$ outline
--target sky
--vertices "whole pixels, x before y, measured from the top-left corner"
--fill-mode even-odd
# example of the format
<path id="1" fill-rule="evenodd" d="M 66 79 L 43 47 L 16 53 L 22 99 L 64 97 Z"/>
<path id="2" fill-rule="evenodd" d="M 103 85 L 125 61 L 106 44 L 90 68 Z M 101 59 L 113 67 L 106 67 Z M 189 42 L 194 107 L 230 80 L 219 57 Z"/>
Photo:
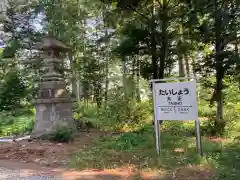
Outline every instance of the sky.
<path id="1" fill-rule="evenodd" d="M 7 4 L 7 0 L 0 0 L 0 11 L 5 11 L 6 9 Z"/>

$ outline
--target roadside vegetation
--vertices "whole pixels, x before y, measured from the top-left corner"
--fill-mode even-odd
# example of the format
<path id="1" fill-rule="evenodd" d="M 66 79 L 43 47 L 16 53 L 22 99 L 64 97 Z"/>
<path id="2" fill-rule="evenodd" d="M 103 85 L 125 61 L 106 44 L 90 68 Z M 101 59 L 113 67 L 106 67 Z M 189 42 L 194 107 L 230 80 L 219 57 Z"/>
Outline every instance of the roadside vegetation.
<path id="1" fill-rule="evenodd" d="M 122 167 L 130 167 L 137 172 L 143 172 L 157 175 L 166 179 L 172 178 L 185 180 L 189 179 L 238 180 L 240 176 L 240 62 L 239 53 L 240 5 L 239 0 L 196 0 L 192 1 L 178 0 L 121 0 L 115 1 L 93 0 L 65 0 L 57 3 L 53 0 L 45 1 L 39 0 L 29 1 L 23 5 L 19 5 L 19 1 L 9 0 L 5 15 L 0 18 L 1 29 L 0 34 L 3 45 L 0 51 L 0 137 L 30 135 L 34 127 L 35 119 L 35 109 L 32 102 L 38 96 L 38 84 L 44 72 L 41 54 L 35 47 L 36 43 L 50 34 L 70 48 L 69 52 L 63 53 L 59 57 L 62 61 L 61 65 L 55 70 L 63 75 L 68 89 L 75 101 L 73 105 L 73 116 L 80 132 L 86 134 L 83 145 L 78 152 L 73 152 L 69 158 L 69 167 L 80 169 L 116 169 Z M 202 158 L 196 153 L 195 138 L 195 129 L 193 121 L 164 121 L 161 127 L 161 135 L 162 151 L 160 157 L 156 156 L 153 122 L 153 114 L 150 79 L 161 79 L 171 77 L 191 77 L 198 77 L 198 110 L 201 127 L 203 154 Z M 81 135 L 75 134 L 66 128 L 60 126 L 58 130 L 50 139 L 51 146 L 63 147 L 64 143 L 71 145 L 73 141 L 81 140 Z M 95 136 L 89 139 L 88 135 Z M 44 155 L 45 150 L 39 153 Z"/>
<path id="2" fill-rule="evenodd" d="M 108 108 L 97 108 L 96 104 L 89 104 L 86 106 L 80 103 L 75 105 L 74 115 L 80 131 L 87 131 L 96 130 L 106 132 L 105 136 L 100 137 L 88 144 L 85 148 L 69 157 L 69 167 L 81 169 L 112 169 L 124 167 L 132 167 L 138 172 L 150 173 L 161 176 L 172 177 L 172 173 L 180 174 L 186 171 L 187 174 L 193 171 L 199 172 L 201 168 L 203 175 L 222 180 L 236 180 L 240 173 L 239 169 L 240 151 L 240 120 L 239 107 L 240 95 L 238 91 L 237 83 L 226 79 L 226 84 L 228 83 L 228 88 L 224 91 L 226 100 L 224 112 L 226 123 L 224 132 L 218 131 L 214 125 L 214 116 L 215 106 L 210 106 L 207 100 L 210 95 L 208 88 L 200 88 L 199 115 L 201 125 L 203 156 L 197 155 L 196 148 L 195 129 L 193 121 L 164 121 L 161 127 L 161 135 L 162 151 L 160 157 L 156 155 L 154 128 L 152 123 L 153 113 L 151 100 L 136 102 L 125 101 L 118 96 L 113 96 L 110 104 Z M 30 134 L 34 124 L 34 111 L 21 109 L 18 113 L 1 112 L 1 136 L 22 135 L 26 135 Z M 72 141 L 73 137 L 71 133 L 65 129 L 60 129 L 53 137 L 53 141 L 63 142 Z M 202 176 L 198 174 L 196 177 Z"/>

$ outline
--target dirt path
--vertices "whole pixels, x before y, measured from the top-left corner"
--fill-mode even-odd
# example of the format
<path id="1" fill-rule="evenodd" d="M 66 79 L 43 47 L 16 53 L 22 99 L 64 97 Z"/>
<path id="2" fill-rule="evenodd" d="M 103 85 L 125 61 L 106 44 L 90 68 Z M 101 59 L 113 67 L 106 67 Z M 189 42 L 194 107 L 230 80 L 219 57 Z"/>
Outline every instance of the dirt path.
<path id="1" fill-rule="evenodd" d="M 77 151 L 79 151 L 90 145 L 95 140 L 101 136 L 104 136 L 105 134 L 101 132 L 97 132 L 87 133 L 84 132 L 79 134 L 77 139 L 73 143 L 69 144 L 59 143 L 54 143 L 46 141 L 35 141 L 29 142 L 26 140 L 20 142 L 14 143 L 0 143 L 0 179 L 18 180 L 16 179 L 17 175 L 19 179 L 27 178 L 26 180 L 30 179 L 34 180 L 33 176 L 37 179 L 41 178 L 42 180 L 49 179 L 51 177 L 55 177 L 55 179 L 77 180 L 79 179 L 88 180 L 92 179 L 101 180 L 111 180 L 132 179 L 133 174 L 128 168 L 109 170 L 98 170 L 100 171 L 92 170 L 76 171 L 67 169 L 68 159 L 70 155 Z"/>
<path id="2" fill-rule="evenodd" d="M 96 139 L 103 134 L 101 132 L 87 133 L 83 132 L 79 133 L 76 139 L 73 143 L 55 143 L 48 141 L 44 141 L 36 140 L 29 142 L 25 140 L 19 142 L 9 143 L 0 143 L 0 160 L 15 160 L 20 162 L 29 163 L 33 163 L 42 166 L 57 167 L 61 166 L 65 168 L 68 163 L 68 160 L 70 155 L 74 154 L 74 152 L 79 151 L 83 149 L 90 144 Z"/>
<path id="3" fill-rule="evenodd" d="M 4 160 L 0 160 L 0 179 L 3 180 L 210 180 L 212 176 L 212 172 L 204 170 L 196 169 L 196 167 L 179 169 L 176 173 L 169 175 L 163 175 L 159 176 L 151 174 L 134 173 L 131 169 L 125 168 L 126 169 L 104 170 L 99 171 L 93 170 L 75 171 L 62 168 L 51 168 L 39 166 L 35 164 L 31 163 L 22 163 L 14 161 Z"/>
<path id="4" fill-rule="evenodd" d="M 89 146 L 92 146 L 92 142 L 101 136 L 105 136 L 106 134 L 99 132 L 93 132 L 89 133 L 80 133 L 78 137 L 74 142 L 69 144 L 59 143 L 54 143 L 46 141 L 31 141 L 33 142 L 24 141 L 13 143 L 0 143 L 0 179 L 3 180 L 139 180 L 141 179 L 150 180 L 208 180 L 213 174 L 211 171 L 197 167 L 184 167 L 180 169 L 176 169 L 172 171 L 160 172 L 159 171 L 149 173 L 137 172 L 129 167 L 124 167 L 113 169 L 95 170 L 91 170 L 76 171 L 67 169 L 68 160 L 70 155 L 77 151 L 80 151 Z"/>
<path id="5" fill-rule="evenodd" d="M 126 170 L 118 170 L 112 171 L 114 170 L 96 171 L 77 171 L 69 170 L 61 168 L 52 168 L 42 167 L 32 163 L 22 163 L 15 161 L 4 160 L 0 160 L 0 179 L 3 180 L 9 180 L 13 179 L 15 180 L 20 179 L 45 180 L 79 180 L 121 180 L 134 179 L 134 175 L 133 175 L 129 172 Z M 154 178 L 150 178 L 146 177 L 142 179 L 152 179 Z"/>

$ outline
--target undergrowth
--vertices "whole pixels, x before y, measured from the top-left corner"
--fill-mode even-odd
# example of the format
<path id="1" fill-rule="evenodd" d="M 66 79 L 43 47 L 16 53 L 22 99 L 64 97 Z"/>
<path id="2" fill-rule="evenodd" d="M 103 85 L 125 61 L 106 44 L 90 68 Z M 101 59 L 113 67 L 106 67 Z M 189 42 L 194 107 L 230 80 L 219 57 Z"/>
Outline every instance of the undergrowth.
<path id="1" fill-rule="evenodd" d="M 0 113 L 0 136 L 6 136 L 19 135 L 23 135 L 30 134 L 34 128 L 35 116 L 30 114 L 25 114 L 17 115 L 5 112 L 1 112 L 3 113 Z"/>
<path id="2" fill-rule="evenodd" d="M 69 128 L 64 126 L 59 126 L 57 129 L 57 131 L 51 135 L 48 139 L 52 140 L 50 141 L 61 142 L 70 142 L 74 140 L 74 131 L 73 133 L 72 129 Z"/>
<path id="3" fill-rule="evenodd" d="M 106 107 L 101 108 L 97 108 L 97 106 L 93 104 L 86 106 L 82 104 L 78 104 L 74 114 L 74 118 L 78 121 L 82 121 L 86 123 L 90 122 L 96 127 L 100 129 L 105 131 L 109 131 L 128 132 L 137 131 L 143 128 L 147 124 L 152 123 L 152 109 L 151 102 L 147 101 L 142 102 L 138 103 L 129 101 L 128 103 L 123 100 L 116 99 L 116 101 Z"/>
<path id="4" fill-rule="evenodd" d="M 72 156 L 69 166 L 72 167 L 82 169 L 109 169 L 127 166 L 134 166 L 137 170 L 146 171 L 151 171 L 155 169 L 164 170 L 173 173 L 176 169 L 194 166 L 200 166 L 211 170 L 215 175 L 213 179 L 222 180 L 237 180 L 240 174 L 240 155 L 239 157 L 240 149 L 239 141 L 237 137 L 233 138 L 215 140 L 202 136 L 203 156 L 198 155 L 196 151 L 196 143 L 195 136 L 184 134 L 184 131 L 178 131 L 171 127 L 177 123 L 171 124 L 170 121 L 161 134 L 161 140 L 162 150 L 159 158 L 156 153 L 154 135 L 150 129 L 145 127 L 146 131 L 122 133 L 117 135 L 102 137 L 89 146 Z"/>
<path id="5" fill-rule="evenodd" d="M 117 131 L 121 134 L 100 138 L 90 146 L 73 156 L 70 162 L 70 166 L 82 169 L 89 168 L 113 168 L 120 167 L 125 165 L 129 166 L 133 165 L 139 169 L 166 169 L 173 173 L 175 169 L 196 165 L 210 168 L 215 174 L 213 179 L 222 180 L 237 180 L 240 175 L 240 166 L 239 162 L 240 147 L 239 143 L 240 131 L 240 96 L 238 87 L 235 82 L 228 80 L 225 83 L 227 87 L 224 91 L 224 119 L 226 123 L 225 131 L 221 132 L 215 127 L 214 123 L 216 115 L 216 104 L 210 105 L 209 100 L 212 94 L 212 89 L 204 87 L 200 88 L 199 117 L 201 128 L 203 152 L 203 157 L 199 156 L 196 152 L 195 126 L 194 121 L 164 121 L 161 127 L 161 141 L 162 149 L 160 158 L 156 154 L 153 125 L 152 122 L 152 105 L 151 101 L 137 102 L 126 101 L 120 96 L 115 96 L 109 103 L 107 107 L 103 108 L 98 108 L 92 104 L 88 107 L 81 104 L 76 105 L 75 118 L 79 121 L 91 122 L 94 126 L 106 131 Z"/>
<path id="6" fill-rule="evenodd" d="M 219 133 L 219 131 L 214 125 L 216 109 L 215 105 L 210 106 L 208 101 L 212 93 L 211 89 L 203 87 L 200 91 L 199 114 L 199 119 L 201 123 L 201 132 L 203 136 L 202 141 L 204 156 L 200 157 L 196 152 L 195 137 L 195 127 L 193 121 L 164 121 L 161 127 L 161 140 L 162 150 L 160 158 L 156 154 L 153 125 L 152 120 L 153 113 L 151 100 L 145 101 L 137 102 L 125 97 L 120 93 L 116 92 L 110 95 L 107 105 L 99 108 L 93 103 L 85 104 L 79 103 L 75 104 L 74 113 L 74 117 L 77 122 L 88 124 L 88 123 L 101 130 L 109 132 L 118 132 L 114 135 L 101 137 L 90 146 L 80 151 L 72 157 L 69 166 L 82 169 L 91 168 L 113 168 L 120 167 L 124 165 L 133 165 L 139 169 L 164 169 L 172 171 L 179 167 L 195 165 L 199 165 L 213 169 L 216 173 L 216 180 L 236 180 L 240 175 L 240 155 L 240 148 L 239 144 L 240 130 L 240 95 L 235 83 L 228 81 L 228 87 L 224 91 L 224 116 L 226 124 L 225 131 Z M 4 111 L 0 115 L 0 136 L 27 134 L 32 131 L 34 124 L 34 116 L 23 114 L 16 115 Z M 73 139 L 73 134 L 64 128 L 57 131 L 52 140 L 63 142 L 70 141 Z M 222 137 L 219 139 L 210 140 L 212 136 Z"/>

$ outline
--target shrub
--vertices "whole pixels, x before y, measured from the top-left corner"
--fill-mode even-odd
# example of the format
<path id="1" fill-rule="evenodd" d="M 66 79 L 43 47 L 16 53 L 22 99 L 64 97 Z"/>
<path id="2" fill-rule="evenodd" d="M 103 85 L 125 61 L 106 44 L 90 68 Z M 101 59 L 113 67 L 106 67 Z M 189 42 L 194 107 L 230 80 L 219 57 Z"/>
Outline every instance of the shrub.
<path id="1" fill-rule="evenodd" d="M 110 131 L 130 132 L 137 131 L 141 131 L 147 126 L 152 123 L 152 118 L 153 114 L 152 105 L 150 101 L 137 102 L 131 97 L 124 95 L 124 89 L 120 87 L 121 88 L 112 89 L 109 93 L 108 101 L 106 107 L 98 108 L 95 104 L 91 104 L 91 103 L 87 105 L 79 104 L 75 111 L 75 119 L 79 120 L 80 124 L 89 122 L 100 129 Z M 237 87 L 236 82 L 230 79 L 226 78 L 225 83 L 228 86 L 223 90 L 224 96 L 224 122 L 218 126 L 216 122 L 216 104 L 210 105 L 209 101 L 211 97 L 213 89 L 209 86 L 214 83 L 214 79 L 210 78 L 209 83 L 207 79 L 208 86 L 205 87 L 203 83 L 200 89 L 200 103 L 198 107 L 200 120 L 202 120 L 201 125 L 203 134 L 210 135 L 215 135 L 226 134 L 226 131 L 230 131 L 234 128 L 237 121 L 240 120 L 240 103 L 239 105 L 240 98 L 238 86 Z M 164 122 L 163 128 L 170 130 L 174 134 L 178 134 L 182 132 L 189 134 L 195 134 L 194 126 L 193 122 L 189 123 L 185 123 L 172 122 L 170 123 Z"/>
<path id="2" fill-rule="evenodd" d="M 99 113 L 99 115 L 100 127 L 104 129 L 105 130 L 117 131 L 121 131 L 128 132 L 137 131 L 143 128 L 147 124 L 148 124 L 152 122 L 152 115 L 151 111 L 152 111 L 151 105 L 148 101 L 138 103 L 133 101 L 129 101 L 119 100 L 115 99 L 117 101 L 110 103 L 106 109 L 102 108 Z"/>
<path id="3" fill-rule="evenodd" d="M 8 112 L 1 112 L 0 117 L 0 135 L 3 136 L 19 135 L 30 134 L 32 131 L 34 127 L 34 124 L 35 118 L 36 117 L 27 115 L 15 116 Z"/>
<path id="4" fill-rule="evenodd" d="M 220 123 L 216 123 L 216 104 L 211 105 L 210 107 L 209 101 L 213 92 L 213 89 L 208 86 L 203 86 L 207 83 L 202 83 L 202 87 L 200 91 L 200 95 L 199 116 L 203 117 L 207 120 L 202 122 L 202 130 L 204 134 L 213 135 L 225 135 L 229 134 L 229 132 L 233 130 L 237 121 L 240 120 L 239 112 L 238 107 L 238 103 L 240 100 L 239 89 L 238 84 L 234 78 L 230 76 L 229 76 L 224 79 L 224 81 L 225 89 L 223 90 L 224 98 L 224 104 L 223 108 L 224 112 L 224 121 Z M 213 85 L 214 83 L 214 79 L 212 78 L 211 78 L 203 80 L 206 82 Z"/>
<path id="5" fill-rule="evenodd" d="M 0 111 L 5 110 L 11 110 L 18 109 L 20 106 L 20 102 L 26 95 L 26 87 L 23 80 L 21 75 L 17 70 L 13 69 L 6 74 L 1 85 L 0 90 Z"/>
<path id="6" fill-rule="evenodd" d="M 120 136 L 120 137 L 116 139 L 115 146 L 116 149 L 121 150 L 131 150 L 131 149 L 140 145 L 144 143 L 145 140 L 144 137 L 135 133 L 127 133 Z"/>
<path id="7" fill-rule="evenodd" d="M 76 103 L 74 107 L 74 118 L 78 127 L 81 128 L 87 128 L 90 123 L 92 128 L 94 126 L 98 127 L 98 115 L 99 115 L 97 106 L 96 106 L 93 104 L 85 105 L 87 104 L 81 103 Z"/>
<path id="8" fill-rule="evenodd" d="M 51 135 L 49 139 L 53 141 L 60 142 L 69 142 L 74 140 L 74 134 L 72 129 L 65 126 L 59 126 L 57 129 L 57 131 Z"/>
<path id="9" fill-rule="evenodd" d="M 95 127 L 99 128 L 106 131 L 137 131 L 144 128 L 145 125 L 151 123 L 153 114 L 151 102 L 147 101 L 139 102 L 124 97 L 120 92 L 116 92 L 110 96 L 106 107 L 97 108 L 96 104 L 87 104 L 89 105 L 81 104 L 77 104 L 74 111 L 74 117 L 78 124 L 82 125 L 83 124 L 90 124 Z"/>
<path id="10" fill-rule="evenodd" d="M 204 117 L 206 118 L 210 117 L 215 116 L 216 112 L 216 106 L 210 106 L 208 101 L 203 100 L 203 102 L 202 100 L 198 108 L 198 113 L 199 117 Z"/>
<path id="11" fill-rule="evenodd" d="M 125 133 L 115 136 L 101 138 L 100 144 L 101 142 L 102 146 L 106 146 L 108 150 L 109 149 L 113 149 L 119 151 L 127 151 L 131 150 L 136 147 L 140 146 L 147 142 L 149 137 L 144 135 L 140 133 L 136 133 L 128 132 L 129 133 Z"/>

